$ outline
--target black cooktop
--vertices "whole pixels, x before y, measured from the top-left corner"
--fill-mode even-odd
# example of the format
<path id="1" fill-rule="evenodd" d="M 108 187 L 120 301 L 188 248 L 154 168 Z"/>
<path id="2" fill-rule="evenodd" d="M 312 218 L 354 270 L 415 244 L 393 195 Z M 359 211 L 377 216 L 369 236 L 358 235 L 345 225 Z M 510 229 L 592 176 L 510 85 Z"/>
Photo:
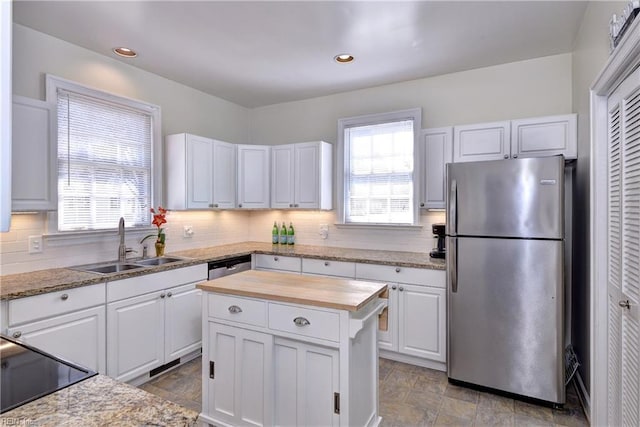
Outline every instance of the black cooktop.
<path id="1" fill-rule="evenodd" d="M 1 385 L 0 396 L 0 414 L 36 399 L 62 389 L 98 374 L 88 369 L 76 365 L 4 336 L 0 336 L 0 381 Z"/>

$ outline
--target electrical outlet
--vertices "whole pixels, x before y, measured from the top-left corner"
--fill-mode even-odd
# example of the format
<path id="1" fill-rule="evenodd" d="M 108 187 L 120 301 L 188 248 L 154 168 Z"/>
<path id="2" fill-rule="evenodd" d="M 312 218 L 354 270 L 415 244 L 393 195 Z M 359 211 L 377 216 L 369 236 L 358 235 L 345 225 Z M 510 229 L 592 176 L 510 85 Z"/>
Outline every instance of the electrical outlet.
<path id="1" fill-rule="evenodd" d="M 33 254 L 42 253 L 43 251 L 43 239 L 42 235 L 34 235 L 28 237 L 28 252 L 29 254 Z"/>
<path id="2" fill-rule="evenodd" d="M 328 238 L 329 227 L 328 229 L 328 224 L 320 224 L 319 230 L 319 234 L 323 240 Z"/>
<path id="3" fill-rule="evenodd" d="M 193 226 L 189 225 L 185 225 L 183 229 L 183 237 L 186 238 L 192 238 L 194 233 Z"/>

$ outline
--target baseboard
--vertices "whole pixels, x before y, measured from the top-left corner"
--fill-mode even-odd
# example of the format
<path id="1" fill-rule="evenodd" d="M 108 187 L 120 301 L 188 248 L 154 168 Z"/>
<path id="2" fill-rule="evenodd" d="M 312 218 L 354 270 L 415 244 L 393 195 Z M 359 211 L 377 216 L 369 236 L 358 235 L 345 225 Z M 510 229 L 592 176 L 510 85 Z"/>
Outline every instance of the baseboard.
<path id="1" fill-rule="evenodd" d="M 446 364 L 441 362 L 432 361 L 418 357 L 411 356 L 395 352 L 391 352 L 386 350 L 379 349 L 379 357 L 396 361 L 432 369 L 441 371 L 446 372 Z"/>
<path id="2" fill-rule="evenodd" d="M 590 398 L 583 381 L 579 372 L 580 371 L 576 371 L 574 378 L 574 382 L 577 391 L 578 397 L 583 408 L 583 410 L 588 421 L 591 423 L 591 420 Z"/>

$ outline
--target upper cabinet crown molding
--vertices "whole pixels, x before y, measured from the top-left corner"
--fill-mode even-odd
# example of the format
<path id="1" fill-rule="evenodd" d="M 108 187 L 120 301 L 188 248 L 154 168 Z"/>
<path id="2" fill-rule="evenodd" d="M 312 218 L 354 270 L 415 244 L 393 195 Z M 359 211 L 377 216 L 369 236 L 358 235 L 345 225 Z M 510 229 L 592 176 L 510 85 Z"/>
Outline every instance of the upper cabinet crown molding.
<path id="1" fill-rule="evenodd" d="M 19 96 L 14 94 L 13 99 L 12 124 L 12 191 L 12 211 L 44 211 L 57 209 L 57 109 L 55 104 Z"/>
<path id="2" fill-rule="evenodd" d="M 323 209 L 328 210 L 332 209 L 332 144 L 322 141 L 272 146 L 272 162 L 271 175 L 272 179 L 271 194 L 271 207 L 279 209 L 293 208 L 298 209 Z"/>

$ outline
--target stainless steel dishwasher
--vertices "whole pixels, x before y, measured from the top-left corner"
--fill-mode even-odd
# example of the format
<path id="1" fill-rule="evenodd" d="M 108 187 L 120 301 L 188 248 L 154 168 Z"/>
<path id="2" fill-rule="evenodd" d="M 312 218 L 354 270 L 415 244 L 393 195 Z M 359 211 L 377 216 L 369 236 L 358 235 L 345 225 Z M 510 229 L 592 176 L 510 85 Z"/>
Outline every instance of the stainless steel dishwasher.
<path id="1" fill-rule="evenodd" d="M 251 255 L 245 255 L 216 261 L 208 262 L 208 279 L 210 280 L 252 269 L 251 268 Z"/>

